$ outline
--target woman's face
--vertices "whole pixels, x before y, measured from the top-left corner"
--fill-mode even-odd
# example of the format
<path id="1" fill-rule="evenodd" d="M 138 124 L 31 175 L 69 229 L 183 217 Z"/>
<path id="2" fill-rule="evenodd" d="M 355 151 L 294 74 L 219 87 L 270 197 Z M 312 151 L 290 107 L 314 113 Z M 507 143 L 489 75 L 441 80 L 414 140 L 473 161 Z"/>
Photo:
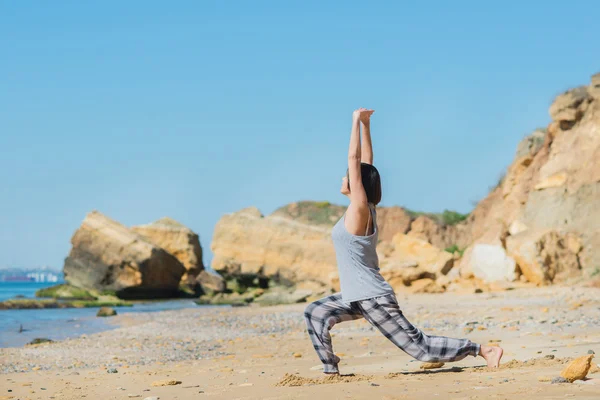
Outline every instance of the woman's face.
<path id="1" fill-rule="evenodd" d="M 342 179 L 342 185 L 340 191 L 341 194 L 348 196 L 350 193 L 348 182 L 348 177 L 346 176 L 345 175 Z"/>

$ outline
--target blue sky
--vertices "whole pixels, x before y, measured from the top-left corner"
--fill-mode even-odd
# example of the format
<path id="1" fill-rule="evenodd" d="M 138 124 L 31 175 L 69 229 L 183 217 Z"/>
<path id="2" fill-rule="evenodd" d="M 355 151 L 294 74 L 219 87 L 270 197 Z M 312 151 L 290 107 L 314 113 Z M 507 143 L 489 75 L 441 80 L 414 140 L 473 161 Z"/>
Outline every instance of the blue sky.
<path id="1" fill-rule="evenodd" d="M 104 1 L 0 2 L 0 266 L 61 265 L 70 248 L 69 240 L 88 211 L 96 209 L 127 225 L 146 223 L 168 215 L 199 232 L 207 263 L 212 258 L 209 250 L 213 227 L 222 215 L 254 204 L 266 215 L 286 203 L 309 199 L 348 204 L 338 190 L 345 171 L 352 109 L 363 106 L 375 109 L 373 129 L 375 164 L 381 172 L 384 189 L 383 205 L 401 205 L 420 210 L 439 211 L 448 208 L 468 213 L 474 201 L 482 199 L 512 159 L 517 144 L 524 135 L 549 122 L 547 110 L 554 96 L 568 88 L 589 82 L 590 76 L 600 70 L 598 2 L 528 1 L 483 2 L 479 1 L 376 2 L 258 1 Z"/>

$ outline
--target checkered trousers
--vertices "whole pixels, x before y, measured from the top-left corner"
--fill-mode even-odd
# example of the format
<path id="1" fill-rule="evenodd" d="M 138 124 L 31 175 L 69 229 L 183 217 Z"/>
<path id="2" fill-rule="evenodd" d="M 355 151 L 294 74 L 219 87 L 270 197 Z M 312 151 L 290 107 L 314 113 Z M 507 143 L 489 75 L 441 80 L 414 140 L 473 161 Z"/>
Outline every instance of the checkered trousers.
<path id="1" fill-rule="evenodd" d="M 317 354 L 324 366 L 324 373 L 337 373 L 340 359 L 334 354 L 329 330 L 335 325 L 341 322 L 364 318 L 398 347 L 411 356 L 418 360 L 426 362 L 449 362 L 461 360 L 469 355 L 478 356 L 480 346 L 467 339 L 457 339 L 439 336 L 430 336 L 425 334 L 409 322 L 404 316 L 398 305 L 395 295 L 391 294 L 364 300 L 347 303 L 342 302 L 341 293 L 337 293 L 316 301 L 307 306 L 304 314 L 308 332 Z"/>

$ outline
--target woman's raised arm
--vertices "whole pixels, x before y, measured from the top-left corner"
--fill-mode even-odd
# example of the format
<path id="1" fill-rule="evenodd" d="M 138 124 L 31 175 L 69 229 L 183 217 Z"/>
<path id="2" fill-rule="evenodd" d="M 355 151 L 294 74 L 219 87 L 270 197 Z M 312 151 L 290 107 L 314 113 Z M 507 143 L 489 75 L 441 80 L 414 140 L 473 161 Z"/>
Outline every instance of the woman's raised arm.
<path id="1" fill-rule="evenodd" d="M 363 108 L 353 111 L 351 136 L 350 141 L 348 157 L 348 178 L 350 189 L 350 195 L 351 203 L 358 204 L 367 204 L 367 197 L 362 183 L 361 170 L 361 161 L 362 157 L 361 150 L 361 142 L 360 131 L 361 121 L 368 120 L 373 111 Z"/>
<path id="2" fill-rule="evenodd" d="M 364 115 L 361 119 L 362 128 L 361 151 L 361 162 L 368 164 L 373 165 L 373 153 L 371 137 L 370 132 L 370 117 L 374 111 L 369 109 L 370 113 Z"/>

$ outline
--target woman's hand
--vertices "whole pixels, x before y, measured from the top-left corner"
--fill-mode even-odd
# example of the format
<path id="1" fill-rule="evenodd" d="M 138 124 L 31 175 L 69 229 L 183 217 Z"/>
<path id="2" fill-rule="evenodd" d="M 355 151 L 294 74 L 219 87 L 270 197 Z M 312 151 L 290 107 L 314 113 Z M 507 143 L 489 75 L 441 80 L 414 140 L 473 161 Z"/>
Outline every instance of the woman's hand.
<path id="1" fill-rule="evenodd" d="M 355 122 L 359 121 L 363 123 L 365 125 L 369 125 L 371 116 L 374 112 L 374 110 L 372 110 L 364 108 L 359 108 L 353 112 L 353 119 Z"/>

